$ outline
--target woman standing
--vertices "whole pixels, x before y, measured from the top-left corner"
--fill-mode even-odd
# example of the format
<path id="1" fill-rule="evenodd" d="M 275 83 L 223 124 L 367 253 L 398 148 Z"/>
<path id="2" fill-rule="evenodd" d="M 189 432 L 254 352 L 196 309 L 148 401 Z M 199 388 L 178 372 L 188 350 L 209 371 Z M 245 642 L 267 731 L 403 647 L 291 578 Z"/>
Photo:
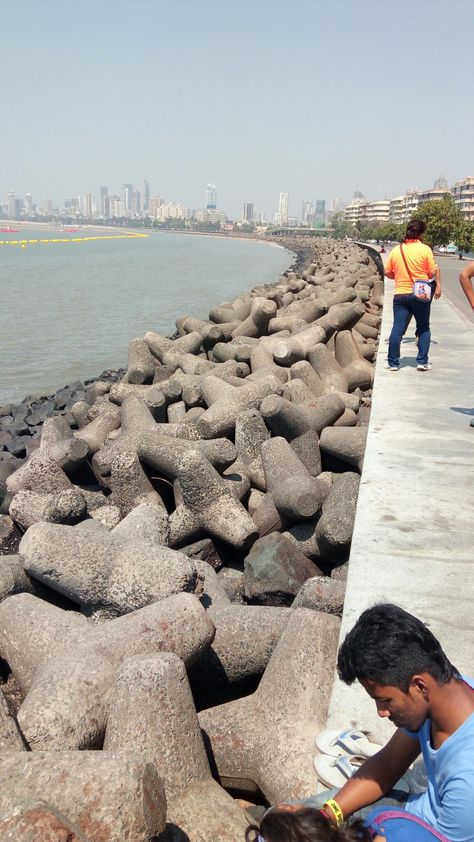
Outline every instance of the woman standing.
<path id="1" fill-rule="evenodd" d="M 393 300 L 393 325 L 389 340 L 388 359 L 386 368 L 393 372 L 399 370 L 401 340 L 412 315 L 416 321 L 416 332 L 418 339 L 417 371 L 427 371 L 432 368 L 428 358 L 430 343 L 430 310 L 432 290 L 429 284 L 430 279 L 435 278 L 434 298 L 439 299 L 441 295 L 441 281 L 439 268 L 435 262 L 430 247 L 424 244 L 422 238 L 426 227 L 424 221 L 415 219 L 408 223 L 404 242 L 390 252 L 385 267 L 385 276 L 395 280 L 395 292 Z"/>

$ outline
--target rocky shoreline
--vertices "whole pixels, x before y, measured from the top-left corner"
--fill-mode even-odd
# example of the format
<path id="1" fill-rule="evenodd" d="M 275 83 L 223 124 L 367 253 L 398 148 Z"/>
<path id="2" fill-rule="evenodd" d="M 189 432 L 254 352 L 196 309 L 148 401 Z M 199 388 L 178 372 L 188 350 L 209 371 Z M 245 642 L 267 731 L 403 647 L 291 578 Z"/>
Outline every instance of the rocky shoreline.
<path id="1" fill-rule="evenodd" d="M 294 266 L 274 284 L 262 286 L 211 309 L 208 322 L 182 315 L 172 339 L 151 332 L 130 342 L 127 371 L 105 372 L 97 379 L 69 386 L 46 398 L 32 398 L 0 410 L 0 669 L 5 681 L 0 686 L 0 773 L 5 784 L 0 795 L 0 833 L 43 832 L 40 838 L 90 840 L 242 842 L 247 819 L 236 794 L 262 804 L 301 797 L 314 791 L 313 738 L 326 719 L 367 428 L 384 286 L 372 257 L 351 243 L 278 241 L 297 255 Z"/>

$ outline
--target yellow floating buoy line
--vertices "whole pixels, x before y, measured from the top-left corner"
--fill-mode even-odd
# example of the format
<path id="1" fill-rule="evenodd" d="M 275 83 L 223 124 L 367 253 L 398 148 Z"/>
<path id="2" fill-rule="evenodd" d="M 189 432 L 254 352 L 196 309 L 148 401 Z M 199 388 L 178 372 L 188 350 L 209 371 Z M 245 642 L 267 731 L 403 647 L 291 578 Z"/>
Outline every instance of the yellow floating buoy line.
<path id="1" fill-rule="evenodd" d="M 0 240 L 0 246 L 16 246 L 25 247 L 26 245 L 37 244 L 75 243 L 99 240 L 128 239 L 146 238 L 150 235 L 142 233 L 134 233 L 130 234 L 104 235 L 83 237 L 65 238 L 39 239 L 5 240 Z"/>

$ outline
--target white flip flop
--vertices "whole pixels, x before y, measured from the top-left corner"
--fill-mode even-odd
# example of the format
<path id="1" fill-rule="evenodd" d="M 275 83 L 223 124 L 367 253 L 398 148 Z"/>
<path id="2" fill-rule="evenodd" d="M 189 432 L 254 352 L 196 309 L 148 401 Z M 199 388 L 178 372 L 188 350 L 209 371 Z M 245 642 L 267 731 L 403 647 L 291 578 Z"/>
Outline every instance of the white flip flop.
<path id="1" fill-rule="evenodd" d="M 351 756 L 355 755 L 367 758 L 372 756 L 381 750 L 382 746 L 371 741 L 368 737 L 368 733 L 360 730 L 353 729 L 349 729 L 344 731 L 328 730 L 321 732 L 315 739 L 315 744 L 318 750 L 324 754 L 336 757 L 346 755 Z"/>
<path id="2" fill-rule="evenodd" d="M 354 756 L 342 755 L 335 757 L 322 754 L 314 757 L 314 766 L 319 780 L 328 787 L 340 789 L 352 776 L 360 767 L 366 758 L 359 756 Z"/>

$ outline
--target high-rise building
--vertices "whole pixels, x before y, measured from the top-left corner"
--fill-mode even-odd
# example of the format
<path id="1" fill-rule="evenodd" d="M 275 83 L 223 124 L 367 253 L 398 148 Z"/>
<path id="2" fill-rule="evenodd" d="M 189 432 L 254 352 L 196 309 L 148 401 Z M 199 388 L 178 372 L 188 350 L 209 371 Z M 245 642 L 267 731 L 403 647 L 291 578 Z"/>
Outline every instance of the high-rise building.
<path id="1" fill-rule="evenodd" d="M 149 210 L 150 196 L 150 185 L 148 180 L 144 179 L 143 202 L 143 210 L 147 213 Z"/>
<path id="2" fill-rule="evenodd" d="M 208 183 L 206 193 L 206 210 L 213 210 L 217 208 L 217 194 L 216 185 L 213 183 Z"/>
<path id="3" fill-rule="evenodd" d="M 254 204 L 252 203 L 245 202 L 243 206 L 243 210 L 242 219 L 245 222 L 252 223 L 254 219 Z"/>
<path id="4" fill-rule="evenodd" d="M 17 219 L 17 202 L 16 195 L 14 191 L 9 191 L 7 198 L 7 214 L 9 218 L 13 219 Z"/>
<path id="5" fill-rule="evenodd" d="M 158 213 L 160 208 L 163 204 L 163 199 L 158 195 L 149 197 L 149 206 L 148 211 L 149 215 L 154 218 L 158 218 Z"/>
<path id="6" fill-rule="evenodd" d="M 130 215 L 132 210 L 132 200 L 133 184 L 124 184 L 122 190 L 123 196 L 123 200 L 125 212 L 126 215 Z"/>
<path id="7" fill-rule="evenodd" d="M 26 215 L 31 215 L 33 212 L 32 194 L 31 193 L 27 193 L 25 197 L 24 204 L 24 210 Z"/>
<path id="8" fill-rule="evenodd" d="M 92 218 L 93 214 L 92 199 L 92 195 L 89 191 L 89 193 L 84 194 L 83 201 L 83 213 L 84 217 L 88 218 Z"/>
<path id="9" fill-rule="evenodd" d="M 320 227 L 324 225 L 326 217 L 325 204 L 325 199 L 316 199 L 315 208 L 314 222 L 316 226 Z"/>
<path id="10" fill-rule="evenodd" d="M 104 219 L 108 219 L 110 215 L 110 209 L 108 192 L 108 188 L 105 186 L 100 186 L 100 216 Z"/>
<path id="11" fill-rule="evenodd" d="M 282 225 L 287 225 L 288 221 L 289 195 L 287 191 L 279 194 L 279 203 L 278 214 Z"/>
<path id="12" fill-rule="evenodd" d="M 132 190 L 131 201 L 131 215 L 135 217 L 141 216 L 141 195 L 139 190 Z"/>
<path id="13" fill-rule="evenodd" d="M 302 223 L 304 226 L 311 227 L 313 226 L 314 218 L 314 213 L 315 211 L 313 202 L 311 200 L 305 199 L 302 204 Z"/>

